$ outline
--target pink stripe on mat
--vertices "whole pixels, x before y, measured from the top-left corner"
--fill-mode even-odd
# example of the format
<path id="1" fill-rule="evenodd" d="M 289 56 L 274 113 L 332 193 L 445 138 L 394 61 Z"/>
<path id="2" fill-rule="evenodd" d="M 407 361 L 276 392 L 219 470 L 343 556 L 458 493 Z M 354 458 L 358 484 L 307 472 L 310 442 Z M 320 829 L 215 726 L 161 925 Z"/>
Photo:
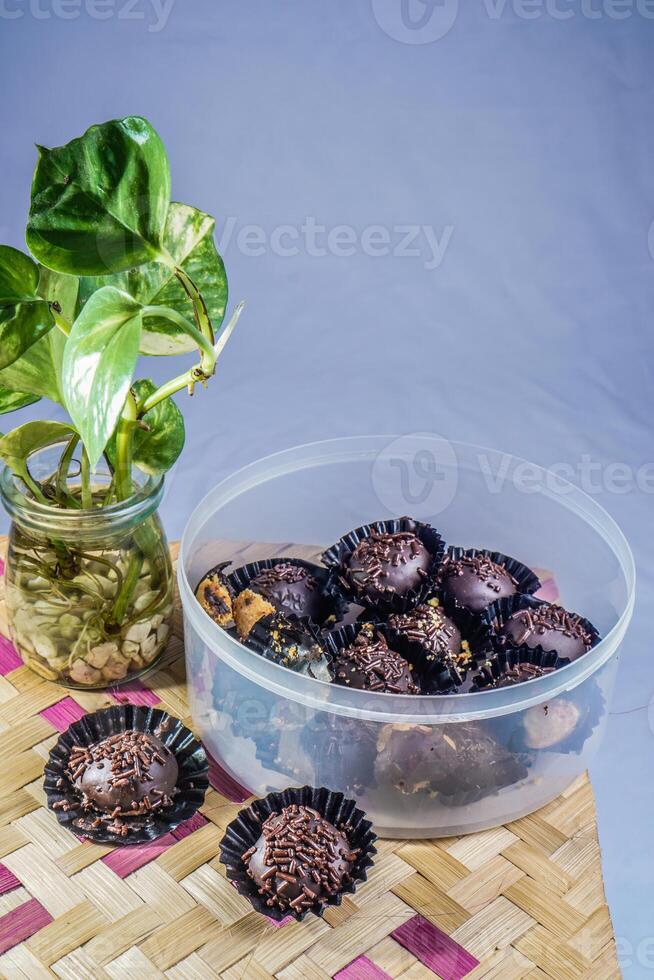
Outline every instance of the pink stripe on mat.
<path id="1" fill-rule="evenodd" d="M 177 841 L 182 840 L 209 822 L 201 813 L 196 813 L 187 820 L 183 822 L 176 828 L 171 832 Z"/>
<path id="2" fill-rule="evenodd" d="M 5 568 L 5 564 L 4 560 L 0 557 L 0 576 L 1 578 L 4 574 Z"/>
<path id="3" fill-rule="evenodd" d="M 108 692 L 115 701 L 122 704 L 128 703 L 137 706 L 153 707 L 160 703 L 160 698 L 139 680 L 136 679 L 116 687 L 109 688 Z"/>
<path id="4" fill-rule="evenodd" d="M 66 731 L 69 726 L 83 717 L 86 712 L 72 697 L 68 696 L 62 700 L 51 706 L 41 711 L 40 715 L 56 728 L 60 733 Z"/>
<path id="5" fill-rule="evenodd" d="M 35 899 L 31 899 L 0 918 L 0 954 L 4 953 L 19 943 L 27 939 L 42 928 L 52 922 L 53 918 L 41 904 Z"/>
<path id="6" fill-rule="evenodd" d="M 334 980 L 393 980 L 389 975 L 365 956 L 361 955 L 342 970 L 334 975 Z"/>
<path id="7" fill-rule="evenodd" d="M 236 803 L 242 803 L 250 797 L 251 793 L 241 785 L 223 769 L 207 751 L 209 767 L 209 782 L 213 788 L 231 802 Z"/>
<path id="8" fill-rule="evenodd" d="M 20 880 L 15 876 L 11 870 L 4 865 L 0 863 L 0 894 L 3 894 L 20 886 L 21 884 Z"/>
<path id="9" fill-rule="evenodd" d="M 479 961 L 438 928 L 420 915 L 415 915 L 392 933 L 392 938 L 406 948 L 426 966 L 432 970 L 443 980 L 461 980 L 478 965 Z"/>
<path id="10" fill-rule="evenodd" d="M 23 661 L 13 645 L 8 639 L 0 634 L 0 675 L 5 675 L 23 665 Z"/>
<path id="11" fill-rule="evenodd" d="M 170 846 L 178 842 L 171 832 L 154 841 L 143 845 L 120 846 L 100 859 L 119 876 L 123 878 L 154 860 Z"/>
<path id="12" fill-rule="evenodd" d="M 281 928 L 291 922 L 295 921 L 293 916 L 289 915 L 280 921 L 278 921 L 267 916 L 266 917 L 268 921 L 273 927 L 277 928 Z"/>

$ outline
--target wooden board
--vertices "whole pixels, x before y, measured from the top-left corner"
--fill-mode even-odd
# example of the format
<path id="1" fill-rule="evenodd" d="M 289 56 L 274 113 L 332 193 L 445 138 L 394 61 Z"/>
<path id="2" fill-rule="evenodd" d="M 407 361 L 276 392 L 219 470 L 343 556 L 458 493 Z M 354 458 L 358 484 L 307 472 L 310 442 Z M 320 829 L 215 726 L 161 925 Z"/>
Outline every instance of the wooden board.
<path id="1" fill-rule="evenodd" d="M 620 976 L 611 921 L 604 894 L 593 795 L 586 775 L 542 811 L 503 827 L 458 839 L 380 842 L 378 859 L 367 883 L 324 917 L 278 926 L 253 911 L 226 880 L 216 854 L 223 830 L 247 796 L 216 764 L 211 764 L 211 786 L 200 814 L 165 838 L 144 847 L 110 848 L 76 840 L 45 807 L 41 780 L 44 762 L 60 731 L 87 711 L 121 701 L 161 706 L 191 726 L 186 699 L 181 619 L 178 612 L 164 664 L 141 680 L 107 692 L 68 692 L 24 668 L 8 639 L 3 597 L 0 587 L 0 977 L 37 979 L 54 976 L 75 980 L 169 977 L 173 980 L 264 980 L 273 976 L 286 980 L 380 980 L 384 978 L 460 980 L 516 980 L 523 977 L 560 980 L 607 980 Z M 243 561 L 263 553 L 250 554 L 242 548 Z"/>

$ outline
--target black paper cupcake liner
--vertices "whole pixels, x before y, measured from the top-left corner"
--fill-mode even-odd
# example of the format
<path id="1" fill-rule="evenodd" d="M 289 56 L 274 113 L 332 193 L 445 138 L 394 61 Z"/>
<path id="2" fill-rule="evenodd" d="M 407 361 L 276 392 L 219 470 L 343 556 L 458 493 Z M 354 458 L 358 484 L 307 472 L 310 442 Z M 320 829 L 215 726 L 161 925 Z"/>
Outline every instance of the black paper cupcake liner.
<path id="1" fill-rule="evenodd" d="M 348 604 L 344 596 L 328 588 L 330 576 L 329 572 L 325 567 L 306 560 L 292 557 L 276 557 L 252 562 L 235 569 L 225 577 L 235 595 L 248 588 L 252 588 L 252 580 L 263 571 L 283 563 L 289 563 L 306 569 L 317 580 L 320 590 L 320 614 L 314 620 L 318 626 L 324 626 L 333 616 L 336 620 L 346 613 Z M 310 617 L 293 614 L 299 619 L 311 621 Z M 285 614 L 287 610 L 281 609 Z M 258 591 L 255 585 L 254 590 Z"/>
<path id="2" fill-rule="evenodd" d="M 300 673 L 318 680 L 330 681 L 331 657 L 327 650 L 323 633 L 309 620 L 304 620 L 282 613 L 275 613 L 264 617 L 256 622 L 244 643 L 264 658 L 279 664 L 287 669 Z M 320 650 L 322 657 L 317 656 Z"/>
<path id="3" fill-rule="evenodd" d="M 208 785 L 208 761 L 203 747 L 190 730 L 177 719 L 162 710 L 127 704 L 103 709 L 87 715 L 71 725 L 60 737 L 50 753 L 44 772 L 44 786 L 48 806 L 55 814 L 59 822 L 74 833 L 99 843 L 118 845 L 142 844 L 156 839 L 174 829 L 182 822 L 192 817 L 203 803 Z M 79 800 L 79 794 L 69 781 L 66 772 L 70 752 L 73 746 L 90 746 L 110 736 L 132 729 L 155 735 L 175 756 L 179 769 L 172 805 L 159 812 L 147 815 L 121 818 L 130 828 L 127 837 L 118 836 L 101 827 L 90 827 L 91 817 L 83 817 L 78 810 L 55 809 L 54 804 Z M 57 785 L 63 779 L 63 785 Z"/>
<path id="4" fill-rule="evenodd" d="M 493 551 L 485 549 L 470 548 L 466 549 L 460 547 L 448 546 L 439 571 L 439 580 L 442 580 L 448 563 L 453 563 L 464 557 L 484 557 L 505 569 L 513 578 L 517 584 L 517 594 L 526 594 L 530 595 L 538 591 L 542 584 L 540 580 L 528 566 L 514 558 L 497 551 Z"/>
<path id="5" fill-rule="evenodd" d="M 534 649 L 524 646 L 519 649 L 514 648 L 491 652 L 488 658 L 483 662 L 478 664 L 475 672 L 468 678 L 469 684 L 467 690 L 481 691 L 494 687 L 495 681 L 499 680 L 509 671 L 521 665 L 528 665 L 543 669 L 549 673 L 569 664 L 568 658 L 560 658 L 556 652 L 545 652 L 541 649 Z"/>
<path id="6" fill-rule="evenodd" d="M 420 602 L 434 590 L 437 573 L 445 551 L 445 544 L 439 532 L 430 525 L 407 517 L 370 522 L 352 530 L 322 554 L 322 560 L 331 573 L 328 587 L 334 595 L 341 594 L 351 601 L 374 609 L 382 614 L 405 612 Z M 346 575 L 347 561 L 358 544 L 373 533 L 397 533 L 399 532 L 412 532 L 418 537 L 431 556 L 431 561 L 425 579 L 419 588 L 409 590 L 402 595 L 392 594 L 376 598 L 374 602 L 351 586 Z"/>
<path id="7" fill-rule="evenodd" d="M 239 894 L 246 898 L 257 912 L 279 921 L 291 915 L 300 922 L 310 913 L 321 916 L 327 906 L 340 906 L 343 894 L 354 894 L 358 885 L 367 880 L 367 872 L 374 862 L 376 836 L 363 811 L 358 809 L 355 801 L 329 789 L 305 786 L 301 788 L 290 788 L 278 793 L 271 793 L 244 808 L 228 826 L 220 845 L 220 861 L 225 865 L 228 879 L 234 884 Z M 263 822 L 270 816 L 293 804 L 311 807 L 346 834 L 351 847 L 360 851 L 350 873 L 351 879 L 338 894 L 330 896 L 321 903 L 299 912 L 267 906 L 265 897 L 259 894 L 256 883 L 250 878 L 242 857 L 259 839 Z"/>
<path id="8" fill-rule="evenodd" d="M 547 653 L 540 644 L 532 648 L 526 644 L 516 644 L 499 632 L 508 619 L 515 613 L 524 609 L 536 609 L 542 606 L 556 605 L 530 595 L 516 595 L 499 600 L 481 612 L 480 616 L 491 627 L 491 644 L 496 653 L 512 651 L 527 657 L 532 650 L 543 654 Z M 592 638 L 591 649 L 600 641 L 600 635 L 596 628 L 585 618 L 575 613 L 579 621 Z"/>

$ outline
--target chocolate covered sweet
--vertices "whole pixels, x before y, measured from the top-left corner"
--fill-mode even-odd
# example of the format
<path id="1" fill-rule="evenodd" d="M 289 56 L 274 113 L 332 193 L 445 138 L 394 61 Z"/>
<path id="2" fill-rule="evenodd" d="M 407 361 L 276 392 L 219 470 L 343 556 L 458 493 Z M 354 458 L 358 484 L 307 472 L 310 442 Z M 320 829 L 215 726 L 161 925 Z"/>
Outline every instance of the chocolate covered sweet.
<path id="1" fill-rule="evenodd" d="M 334 683 L 360 690 L 401 694 L 420 694 L 420 689 L 412 674 L 411 666 L 400 654 L 389 648 L 383 635 L 368 624 L 362 628 L 352 643 L 340 650 L 334 658 L 332 670 Z"/>
<path id="2" fill-rule="evenodd" d="M 242 860 L 247 867 L 247 872 L 268 907 L 297 914 L 323 904 L 331 897 L 339 893 L 351 880 L 351 871 L 360 851 L 352 848 L 345 833 L 323 817 L 317 810 L 305 805 L 292 804 L 272 814 L 263 822 L 261 835 L 255 844 L 243 853 Z"/>
<path id="3" fill-rule="evenodd" d="M 233 625 L 232 595 L 230 589 L 220 568 L 215 568 L 208 572 L 196 589 L 196 596 L 202 607 L 217 624 L 223 627 L 229 627 Z"/>
<path id="4" fill-rule="evenodd" d="M 257 622 L 267 616 L 274 614 L 276 608 L 260 594 L 249 589 L 245 589 L 233 600 L 233 616 L 237 631 L 242 640 L 246 639 Z"/>
<path id="5" fill-rule="evenodd" d="M 344 573 L 346 578 L 356 594 L 372 602 L 389 595 L 403 596 L 408 592 L 420 588 L 427 577 L 432 557 L 418 536 L 410 530 L 384 533 L 374 531 L 358 543 L 349 557 Z"/>
<path id="6" fill-rule="evenodd" d="M 66 776 L 79 795 L 81 802 L 78 808 L 90 819 L 92 827 L 102 827 L 118 836 L 128 836 L 129 826 L 122 817 L 148 816 L 171 805 L 179 773 L 178 763 L 173 753 L 153 734 L 135 730 L 128 730 L 110 736 L 90 746 L 76 745 L 70 750 Z"/>
<path id="7" fill-rule="evenodd" d="M 473 722 L 432 726 L 422 725 L 411 726 L 389 725 L 383 728 L 378 739 L 378 754 L 375 771 L 379 783 L 392 785 L 405 794 L 425 793 L 430 796 L 441 795 L 453 803 L 478 799 L 524 778 L 528 774 L 523 761 L 498 743 L 496 739 L 479 724 Z"/>
<path id="8" fill-rule="evenodd" d="M 532 707 L 525 714 L 523 719 L 524 739 L 525 746 L 530 749 L 537 750 L 550 749 L 565 741 L 575 732 L 581 717 L 580 709 L 573 701 L 566 698 L 559 698 L 549 703 Z"/>
<path id="9" fill-rule="evenodd" d="M 594 642 L 594 638 L 585 620 L 575 614 L 570 613 L 558 605 L 543 602 L 537 605 L 519 609 L 510 615 L 500 628 L 500 636 L 504 637 L 516 646 L 525 645 L 532 649 L 540 647 L 545 651 L 555 651 L 560 658 L 574 661 L 590 650 Z"/>
<path id="10" fill-rule="evenodd" d="M 468 609 L 479 612 L 496 600 L 514 595 L 518 590 L 518 582 L 504 567 L 483 554 L 464 554 L 457 559 L 445 558 L 439 573 L 439 582 L 443 594 Z"/>
<path id="11" fill-rule="evenodd" d="M 462 639 L 460 630 L 437 603 L 427 602 L 416 607 L 408 612 L 391 615 L 388 620 L 389 627 L 411 641 L 417 642 L 433 657 L 450 662 L 458 661 L 462 652 Z"/>
<path id="12" fill-rule="evenodd" d="M 263 569 L 250 580 L 250 588 L 262 595 L 279 610 L 285 611 L 299 617 L 306 617 L 316 620 L 320 619 L 323 603 L 322 594 L 319 582 L 307 567 L 287 560 Z"/>

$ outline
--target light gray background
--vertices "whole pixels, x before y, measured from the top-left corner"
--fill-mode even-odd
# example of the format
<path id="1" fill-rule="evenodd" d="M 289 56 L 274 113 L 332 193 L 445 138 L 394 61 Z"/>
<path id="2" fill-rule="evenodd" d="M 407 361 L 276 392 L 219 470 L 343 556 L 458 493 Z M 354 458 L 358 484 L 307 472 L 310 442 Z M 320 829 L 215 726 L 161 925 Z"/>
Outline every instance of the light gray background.
<path id="1" fill-rule="evenodd" d="M 635 471 L 651 461 L 654 172 L 654 4 L 648 0 L 468 1 L 459 11 L 454 0 L 409 3 L 414 28 L 402 25 L 400 0 L 285 0 L 175 0 L 164 13 L 149 0 L 0 0 L 1 152 L 0 239 L 21 247 L 35 143 L 62 144 L 94 122 L 131 113 L 148 115 L 170 149 L 174 197 L 216 214 L 221 230 L 234 226 L 224 249 L 233 301 L 245 297 L 248 309 L 209 389 L 183 405 L 189 425 L 186 451 L 171 480 L 163 511 L 171 537 L 179 535 L 190 509 L 221 476 L 264 453 L 311 439 L 354 433 L 430 431 L 515 452 L 544 464 L 567 463 L 579 468 L 585 454 L 600 467 L 598 499 L 619 521 L 636 551 L 640 574 L 639 605 L 625 647 L 608 735 L 593 771 L 608 893 L 626 977 L 648 977 L 654 969 L 654 811 L 651 610 L 654 569 L 651 555 L 653 486 L 635 486 Z M 295 255 L 281 255 L 269 236 L 283 225 L 299 228 L 308 217 L 327 227 L 352 225 L 359 239 L 353 255 L 317 254 L 301 232 Z M 437 268 L 422 235 L 418 255 L 373 255 L 361 233 L 379 224 L 397 246 L 396 226 L 416 224 L 451 236 Z M 267 243 L 256 257 L 238 235 L 248 224 L 262 227 Z M 634 477 L 624 492 L 614 492 L 612 463 L 625 463 Z M 172 364 L 157 363 L 154 376 L 165 378 Z"/>

